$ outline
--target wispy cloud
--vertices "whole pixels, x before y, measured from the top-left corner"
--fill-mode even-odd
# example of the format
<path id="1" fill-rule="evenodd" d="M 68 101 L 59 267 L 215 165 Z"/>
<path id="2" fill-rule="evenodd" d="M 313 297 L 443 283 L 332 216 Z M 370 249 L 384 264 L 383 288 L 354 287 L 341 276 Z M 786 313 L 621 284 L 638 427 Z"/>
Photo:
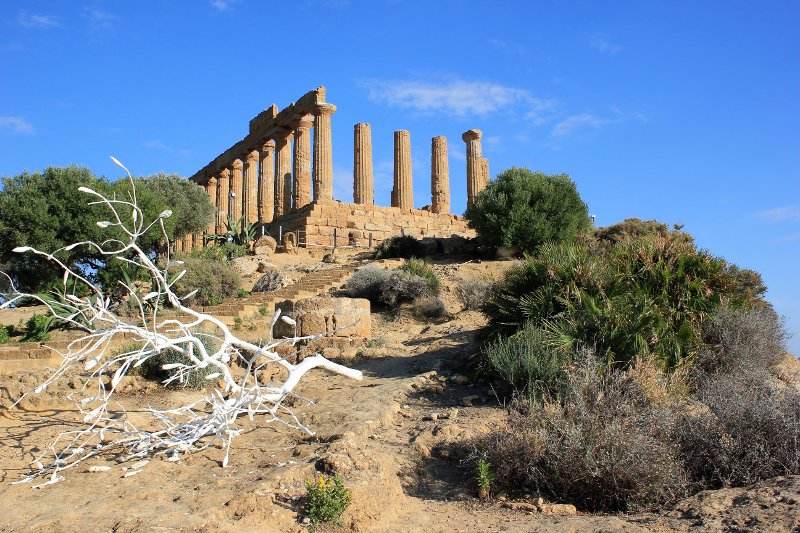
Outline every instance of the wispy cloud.
<path id="1" fill-rule="evenodd" d="M 18 16 L 18 22 L 22 27 L 31 28 L 49 29 L 62 27 L 58 18 L 54 16 L 33 14 L 26 11 L 21 11 Z"/>
<path id="2" fill-rule="evenodd" d="M 21 117 L 11 116 L 0 116 L 0 129 L 16 135 L 25 135 L 34 133 L 34 127 L 27 121 Z"/>
<path id="3" fill-rule="evenodd" d="M 755 215 L 771 222 L 800 221 L 800 206 L 796 205 L 790 205 L 770 209 L 759 212 Z"/>
<path id="4" fill-rule="evenodd" d="M 607 38 L 601 35 L 595 35 L 590 42 L 590 46 L 595 49 L 602 53 L 611 54 L 615 54 L 619 52 L 623 49 L 620 45 L 610 42 Z"/>
<path id="5" fill-rule="evenodd" d="M 800 232 L 797 232 L 769 241 L 770 244 L 783 244 L 792 243 L 800 241 Z"/>
<path id="6" fill-rule="evenodd" d="M 537 98 L 524 89 L 493 83 L 456 79 L 438 84 L 424 81 L 372 80 L 364 82 L 371 100 L 392 106 L 424 113 L 439 113 L 460 117 L 470 115 L 485 115 L 503 109 L 521 106 L 528 108 L 528 113 L 537 116 L 554 105 L 552 101 Z"/>
<path id="7" fill-rule="evenodd" d="M 525 47 L 502 39 L 494 38 L 489 40 L 489 42 L 493 47 L 501 51 L 517 55 L 529 55 L 529 50 Z"/>
<path id="8" fill-rule="evenodd" d="M 142 143 L 144 147 L 151 149 L 161 151 L 172 154 L 182 157 L 186 157 L 192 154 L 190 150 L 181 148 L 177 149 L 167 144 L 160 140 L 147 140 Z"/>
<path id="9" fill-rule="evenodd" d="M 100 30 L 106 30 L 111 29 L 119 18 L 118 16 L 95 6 L 90 6 L 85 8 L 84 13 L 85 17 L 87 17 L 94 28 Z"/>
<path id="10" fill-rule="evenodd" d="M 220 11 L 225 11 L 239 0 L 210 0 L 211 6 Z"/>
<path id="11" fill-rule="evenodd" d="M 595 130 L 615 121 L 601 118 L 593 114 L 587 113 L 583 113 L 570 116 L 556 123 L 551 132 L 551 136 L 562 138 L 572 135 L 577 132 L 588 129 Z"/>

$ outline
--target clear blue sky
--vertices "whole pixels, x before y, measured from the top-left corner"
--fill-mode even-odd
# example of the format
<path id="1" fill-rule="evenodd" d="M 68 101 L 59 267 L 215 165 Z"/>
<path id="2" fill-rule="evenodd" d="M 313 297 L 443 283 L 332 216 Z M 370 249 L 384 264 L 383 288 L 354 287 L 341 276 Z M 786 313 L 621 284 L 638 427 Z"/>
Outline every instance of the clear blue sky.
<path id="1" fill-rule="evenodd" d="M 248 120 L 274 102 L 281 108 L 318 85 L 328 86 L 328 100 L 339 107 L 332 119 L 336 198 L 351 201 L 353 124 L 372 123 L 377 203 L 389 204 L 393 130 L 411 130 L 416 206 L 430 204 L 430 139 L 443 134 L 449 139 L 453 212 L 462 213 L 465 203 L 464 130 L 482 129 L 492 174 L 514 165 L 572 176 L 600 226 L 632 216 L 684 224 L 701 247 L 764 276 L 772 303 L 788 319 L 793 353 L 800 353 L 800 74 L 800 2 L 788 1 L 450 2 L 314 0 L 287 2 L 246 0 L 46 2 L 2 0 L 0 7 L 0 175 L 12 175 L 53 165 L 81 164 L 111 178 L 120 174 L 107 158 L 113 153 L 138 175 L 164 171 L 190 175 L 247 133 Z"/>

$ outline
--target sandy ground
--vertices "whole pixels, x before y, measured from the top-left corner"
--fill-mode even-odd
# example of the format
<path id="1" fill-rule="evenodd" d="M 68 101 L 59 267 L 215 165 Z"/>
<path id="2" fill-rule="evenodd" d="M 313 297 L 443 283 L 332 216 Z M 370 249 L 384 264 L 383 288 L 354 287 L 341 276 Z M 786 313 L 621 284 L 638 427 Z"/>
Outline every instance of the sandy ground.
<path id="1" fill-rule="evenodd" d="M 363 382 L 312 371 L 296 390 L 314 404 L 296 403 L 293 411 L 317 433 L 312 437 L 282 425 L 242 421 L 243 433 L 235 442 L 228 468 L 221 467 L 224 451 L 215 447 L 173 463 L 152 460 L 140 474 L 125 478 L 125 464 L 117 464 L 112 457 L 98 457 L 85 463 L 85 467 L 65 472 L 65 481 L 36 490 L 9 484 L 24 474 L 36 451 L 79 420 L 74 407 L 60 399 L 80 386 L 82 375 L 67 376 L 52 391 L 24 403 L 17 410 L 0 412 L 0 521 L 1 531 L 304 531 L 302 512 L 304 481 L 318 471 L 340 474 L 353 493 L 353 504 L 344 514 L 341 530 L 416 532 L 453 531 L 783 531 L 800 530 L 800 478 L 775 479 L 750 488 L 703 492 L 658 515 L 550 517 L 477 501 L 472 485 L 447 443 L 460 442 L 503 422 L 505 412 L 485 383 L 463 383 L 459 373 L 464 359 L 475 353 L 474 333 L 485 323 L 480 313 L 461 310 L 454 293 L 454 281 L 457 276 L 495 275 L 509 263 L 446 261 L 435 266 L 445 280 L 443 298 L 453 318 L 436 323 L 422 323 L 406 315 L 373 314 L 373 341 L 349 364 L 364 371 Z M 168 405 L 203 393 L 183 391 L 165 391 L 133 379 L 120 398 L 131 417 L 148 405 Z M 11 397 L 33 387 L 45 370 L 18 372 L 0 382 L 0 396 Z M 88 466 L 109 465 L 109 471 L 90 473 Z M 471 407 L 462 405 L 464 396 L 478 396 Z"/>

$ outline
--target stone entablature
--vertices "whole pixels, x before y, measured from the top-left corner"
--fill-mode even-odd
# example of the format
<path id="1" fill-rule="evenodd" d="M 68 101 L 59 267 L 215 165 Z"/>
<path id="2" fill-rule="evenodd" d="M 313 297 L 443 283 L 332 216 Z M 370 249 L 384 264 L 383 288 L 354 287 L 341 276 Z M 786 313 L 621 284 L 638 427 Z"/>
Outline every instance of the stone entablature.
<path id="1" fill-rule="evenodd" d="M 446 137 L 433 137 L 431 147 L 431 206 L 425 209 L 414 209 L 410 132 L 404 130 L 394 131 L 394 183 L 391 207 L 374 206 L 374 189 L 371 130 L 368 124 L 357 124 L 354 129 L 354 205 L 333 201 L 333 169 L 331 139 L 331 118 L 337 107 L 327 102 L 325 87 L 320 86 L 280 111 L 275 104 L 250 120 L 248 134 L 189 178 L 204 187 L 217 208 L 217 218 L 205 233 L 224 233 L 229 216 L 245 224 L 251 222 L 307 232 L 309 245 L 332 245 L 333 227 L 346 238 L 367 239 L 370 232 L 375 242 L 402 233 L 419 236 L 444 236 L 448 233 L 468 235 L 472 233 L 461 218 L 450 214 L 450 193 Z M 488 162 L 482 155 L 480 130 L 471 129 L 462 135 L 467 151 L 466 177 L 468 206 L 489 182 Z M 187 251 L 204 243 L 201 234 L 179 239 L 178 250 Z M 336 208 L 336 216 L 322 216 L 318 210 L 322 206 Z M 368 220 L 359 220 L 363 212 L 369 212 Z M 368 224 L 375 229 L 359 227 Z"/>

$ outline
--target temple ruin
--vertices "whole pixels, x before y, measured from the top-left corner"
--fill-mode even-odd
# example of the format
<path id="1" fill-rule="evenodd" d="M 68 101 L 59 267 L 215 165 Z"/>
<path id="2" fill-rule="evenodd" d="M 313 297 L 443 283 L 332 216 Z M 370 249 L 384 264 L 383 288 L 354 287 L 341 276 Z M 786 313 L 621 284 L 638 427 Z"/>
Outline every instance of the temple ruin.
<path id="1" fill-rule="evenodd" d="M 204 234 L 225 233 L 228 219 L 258 224 L 257 235 L 268 233 L 277 238 L 292 232 L 299 246 L 360 246 L 373 245 L 394 235 L 410 235 L 418 237 L 447 237 L 453 235 L 474 236 L 463 218 L 450 213 L 450 186 L 447 139 L 440 135 L 431 140 L 431 204 L 421 209 L 414 208 L 410 131 L 394 131 L 394 184 L 391 196 L 391 206 L 374 206 L 374 189 L 371 128 L 367 123 L 355 124 L 354 131 L 353 204 L 333 200 L 333 168 L 331 138 L 331 118 L 337 107 L 326 101 L 325 87 L 321 86 L 279 111 L 275 104 L 250 120 L 248 134 L 189 178 L 205 188 L 212 203 L 217 206 L 216 220 L 201 234 L 186 236 L 175 244 L 179 251 L 188 251 L 205 243 Z M 461 136 L 466 144 L 467 205 L 471 205 L 475 197 L 489 183 L 488 162 L 482 155 L 480 130 L 470 129 Z"/>

